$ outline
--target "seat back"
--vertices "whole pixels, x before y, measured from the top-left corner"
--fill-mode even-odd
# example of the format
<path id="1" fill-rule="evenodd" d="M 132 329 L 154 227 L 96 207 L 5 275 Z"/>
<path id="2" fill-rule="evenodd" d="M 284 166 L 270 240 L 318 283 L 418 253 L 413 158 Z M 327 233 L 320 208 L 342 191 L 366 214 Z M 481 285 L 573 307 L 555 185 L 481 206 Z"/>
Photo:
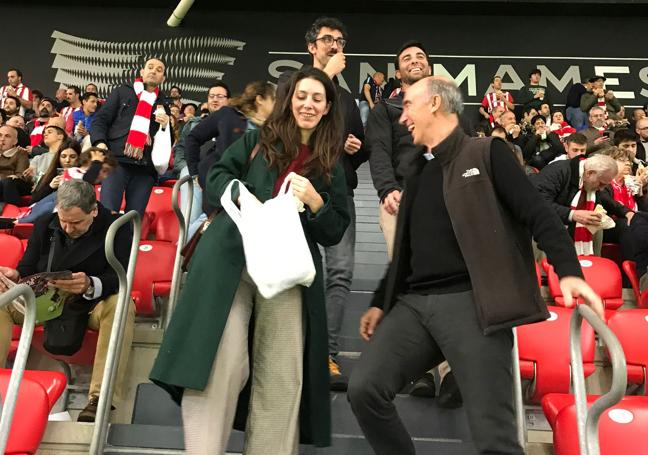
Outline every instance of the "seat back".
<path id="1" fill-rule="evenodd" d="M 569 338 L 570 321 L 573 310 L 560 307 L 549 307 L 551 317 L 545 321 L 517 327 L 518 347 L 523 379 L 529 379 L 533 381 L 527 397 L 534 402 L 539 402 L 544 395 L 550 393 L 568 393 L 571 386 Z M 595 338 L 593 329 L 588 324 L 584 323 L 581 332 L 581 342 L 585 375 L 589 377 L 594 371 Z M 534 367 L 529 378 L 530 368 L 524 364 L 532 363 Z"/>
<path id="2" fill-rule="evenodd" d="M 603 413 L 599 421 L 599 442 L 601 455 L 617 455 L 640 454 L 646 453 L 648 446 L 648 397 L 627 396 L 620 402 Z M 562 409 L 557 416 L 553 434 L 555 455 L 580 455 L 575 406 L 573 404 Z"/>
<path id="3" fill-rule="evenodd" d="M 24 251 L 22 242 L 17 238 L 11 235 L 0 233 L 0 266 L 8 267 L 15 269 L 23 255 Z"/>
<path id="4" fill-rule="evenodd" d="M 78 352 L 70 356 L 52 354 L 45 350 L 43 345 L 44 337 L 44 330 L 43 326 L 37 326 L 34 331 L 32 341 L 32 347 L 45 355 L 55 359 L 69 364 L 88 365 L 93 365 L 98 338 L 98 331 L 87 329 L 80 349 Z"/>
<path id="5" fill-rule="evenodd" d="M 625 354 L 628 372 L 628 382 L 635 384 L 643 384 L 642 391 L 646 395 L 646 372 L 648 369 L 648 309 L 632 309 L 630 310 L 618 311 L 609 318 L 608 325 L 620 341 Z"/>
<path id="6" fill-rule="evenodd" d="M 176 246 L 169 242 L 155 241 L 142 241 L 139 248 L 132 289 L 133 297 L 135 301 L 137 315 L 152 316 L 156 315 L 158 310 L 155 305 L 154 297 L 168 296 L 172 276 L 176 250 Z"/>
<path id="7" fill-rule="evenodd" d="M 157 229 L 157 223 L 161 214 L 165 212 L 172 212 L 172 188 L 164 187 L 153 187 L 145 211 L 145 213 L 152 215 L 151 231 L 155 234 Z"/>
<path id="8" fill-rule="evenodd" d="M 636 266 L 636 262 L 628 260 L 622 262 L 622 268 L 627 277 L 631 284 L 633 291 L 637 304 L 639 304 L 640 299 L 640 295 L 639 280 L 637 275 Z"/>
<path id="9" fill-rule="evenodd" d="M 622 290 L 622 280 L 621 273 L 617 265 L 612 261 L 608 259 L 594 256 L 579 256 L 579 261 L 586 281 L 598 295 L 602 298 L 606 309 L 614 310 L 623 305 Z M 564 306 L 564 301 L 559 283 L 559 278 L 550 264 L 547 269 L 549 290 L 557 305 Z"/>
<path id="10" fill-rule="evenodd" d="M 49 411 L 49 400 L 46 392 L 40 383 L 24 377 L 20 385 L 8 441 L 5 450 L 5 454 L 35 454 L 42 439 L 47 424 Z M 0 369 L 0 395 L 5 398 L 11 374 L 11 369 Z"/>
<path id="11" fill-rule="evenodd" d="M 156 224 L 155 237 L 156 240 L 169 242 L 173 244 L 177 243 L 179 236 L 179 221 L 174 211 L 165 211 L 156 216 L 157 220 Z"/>

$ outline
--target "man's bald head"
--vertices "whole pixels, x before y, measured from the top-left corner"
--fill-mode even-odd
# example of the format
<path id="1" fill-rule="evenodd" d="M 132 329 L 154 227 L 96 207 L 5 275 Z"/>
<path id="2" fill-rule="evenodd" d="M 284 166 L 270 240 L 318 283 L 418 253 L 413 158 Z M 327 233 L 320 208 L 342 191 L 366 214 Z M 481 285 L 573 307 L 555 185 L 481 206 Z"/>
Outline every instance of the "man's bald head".
<path id="1" fill-rule="evenodd" d="M 0 128 L 0 153 L 13 148 L 17 146 L 18 140 L 18 135 L 17 131 L 14 127 L 5 125 Z"/>

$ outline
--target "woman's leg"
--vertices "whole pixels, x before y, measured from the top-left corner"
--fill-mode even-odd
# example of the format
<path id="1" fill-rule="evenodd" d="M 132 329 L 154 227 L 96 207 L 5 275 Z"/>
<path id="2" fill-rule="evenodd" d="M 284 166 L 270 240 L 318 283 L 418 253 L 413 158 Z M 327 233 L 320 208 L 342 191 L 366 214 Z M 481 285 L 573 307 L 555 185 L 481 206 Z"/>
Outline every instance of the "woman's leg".
<path id="1" fill-rule="evenodd" d="M 252 384 L 250 406 L 246 429 L 245 455 L 297 455 L 299 442 L 299 413 L 301 398 L 303 376 L 304 334 L 302 311 L 301 287 L 297 286 L 281 293 L 272 299 L 264 299 L 258 292 L 256 295 L 253 349 Z"/>
<path id="2" fill-rule="evenodd" d="M 211 374 L 207 385 L 203 391 L 185 389 L 182 401 L 182 411 L 186 454 L 191 455 L 220 455 L 224 454 L 232 428 L 239 395 L 249 378 L 248 345 L 248 328 L 252 312 L 255 288 L 244 272 L 235 296 L 213 365 Z"/>

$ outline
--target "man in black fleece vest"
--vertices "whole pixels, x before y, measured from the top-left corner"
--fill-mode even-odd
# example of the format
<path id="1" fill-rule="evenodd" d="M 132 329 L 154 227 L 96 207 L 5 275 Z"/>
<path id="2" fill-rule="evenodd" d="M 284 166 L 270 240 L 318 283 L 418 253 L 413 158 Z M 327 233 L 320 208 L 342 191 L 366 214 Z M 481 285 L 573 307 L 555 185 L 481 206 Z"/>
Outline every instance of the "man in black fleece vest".
<path id="1" fill-rule="evenodd" d="M 582 296 L 602 317 L 603 307 L 600 299 L 585 282 L 572 244 L 559 218 L 541 198 L 503 141 L 496 139 L 468 138 L 459 127 L 458 115 L 463 107 L 460 92 L 454 83 L 444 78 L 430 77 L 416 83 L 405 93 L 401 122 L 407 125 L 415 144 L 426 147 L 415 161 L 412 175 L 406 179 L 397 222 L 394 257 L 369 309 L 361 319 L 360 332 L 363 338 L 370 341 L 350 379 L 348 395 L 353 410 L 368 441 L 377 455 L 412 455 L 416 453 L 412 441 L 392 402 L 396 394 L 405 384 L 446 359 L 451 364 L 463 398 L 475 446 L 480 454 L 524 454 L 517 440 L 513 402 L 511 366 L 512 326 L 539 321 L 549 316 L 537 288 L 529 232 L 537 239 L 561 278 L 560 284 L 569 306 L 575 296 Z"/>

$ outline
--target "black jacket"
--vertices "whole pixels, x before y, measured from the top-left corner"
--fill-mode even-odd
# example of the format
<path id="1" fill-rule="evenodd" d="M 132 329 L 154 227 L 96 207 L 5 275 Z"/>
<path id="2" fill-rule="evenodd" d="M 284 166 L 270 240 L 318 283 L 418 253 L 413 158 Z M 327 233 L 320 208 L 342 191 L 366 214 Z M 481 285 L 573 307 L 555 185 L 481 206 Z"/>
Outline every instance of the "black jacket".
<path id="1" fill-rule="evenodd" d="M 527 164 L 540 170 L 558 156 L 565 153 L 565 149 L 560 140 L 559 136 L 553 132 L 547 132 L 546 143 L 549 146 L 541 151 L 541 145 L 543 141 L 539 135 L 533 134 L 528 136 L 523 147 L 523 158 Z"/>
<path id="2" fill-rule="evenodd" d="M 144 156 L 140 161 L 123 155 L 124 149 L 131 125 L 138 103 L 138 99 L 131 82 L 115 88 L 110 94 L 101 109 L 97 111 L 90 129 L 92 144 L 105 143 L 120 164 L 144 166 L 152 173 L 157 175 L 151 160 L 152 145 L 147 145 L 144 150 Z M 152 139 L 158 131 L 159 124 L 154 121 L 156 105 L 164 105 L 166 114 L 170 115 L 170 110 L 164 103 L 165 95 L 160 91 L 152 110 L 149 131 L 149 135 Z M 167 125 L 168 133 L 172 134 L 171 128 Z"/>
<path id="3" fill-rule="evenodd" d="M 571 204 L 575 196 L 579 189 L 579 180 L 580 182 L 579 169 L 580 157 L 576 157 L 575 159 L 559 161 L 546 166 L 539 174 L 532 175 L 531 179 L 544 198 L 553 208 L 565 225 L 569 226 L 571 232 L 576 224 L 568 220 L 571 209 Z M 629 210 L 621 204 L 613 200 L 608 193 L 601 191 L 596 191 L 596 203 L 601 204 L 610 215 L 614 215 L 618 217 L 624 217 Z"/>
<path id="4" fill-rule="evenodd" d="M 101 300 L 118 292 L 119 285 L 117 276 L 105 257 L 104 244 L 108 228 L 118 216 L 113 214 L 98 203 L 98 212 L 87 234 L 71 242 L 62 230 L 56 213 L 41 217 L 36 221 L 24 255 L 17 268 L 22 278 L 30 275 L 47 271 L 47 266 L 51 242 L 55 242 L 51 272 L 69 270 L 73 272 L 83 272 L 87 275 L 99 278 L 102 284 L 102 292 L 98 299 L 91 301 L 87 301 L 80 296 L 74 301 L 87 303 L 87 311 L 91 310 L 93 306 Z M 125 226 L 118 233 L 115 240 L 115 254 L 126 270 L 132 241 L 132 236 L 129 228 Z"/>
<path id="5" fill-rule="evenodd" d="M 372 179 L 381 202 L 392 190 L 402 190 L 405 178 L 412 172 L 412 163 L 420 153 L 422 148 L 413 144 L 412 137 L 407 128 L 399 122 L 402 111 L 403 91 L 398 96 L 380 101 L 370 113 L 367 125 L 367 145 L 370 151 L 369 161 Z M 460 125 L 466 134 L 473 135 L 472 126 L 465 117 L 460 116 Z"/>
<path id="6" fill-rule="evenodd" d="M 353 190 L 358 186 L 358 180 L 356 172 L 359 166 L 369 158 L 369 153 L 368 148 L 365 143 L 365 136 L 358 106 L 354 97 L 346 90 L 340 87 L 336 76 L 333 80 L 337 88 L 344 125 L 343 144 L 351 133 L 362 142 L 362 146 L 355 154 L 351 155 L 342 150 L 341 153 L 341 161 L 345 171 L 347 190 L 348 195 L 353 196 Z M 290 85 L 290 79 L 294 71 L 290 70 L 281 74 L 277 83 L 277 101 L 286 95 Z"/>
<path id="7" fill-rule="evenodd" d="M 639 278 L 646 273 L 648 266 L 648 213 L 640 212 L 636 213 L 621 239 L 621 249 L 623 257 L 636 262 L 637 277 Z"/>

